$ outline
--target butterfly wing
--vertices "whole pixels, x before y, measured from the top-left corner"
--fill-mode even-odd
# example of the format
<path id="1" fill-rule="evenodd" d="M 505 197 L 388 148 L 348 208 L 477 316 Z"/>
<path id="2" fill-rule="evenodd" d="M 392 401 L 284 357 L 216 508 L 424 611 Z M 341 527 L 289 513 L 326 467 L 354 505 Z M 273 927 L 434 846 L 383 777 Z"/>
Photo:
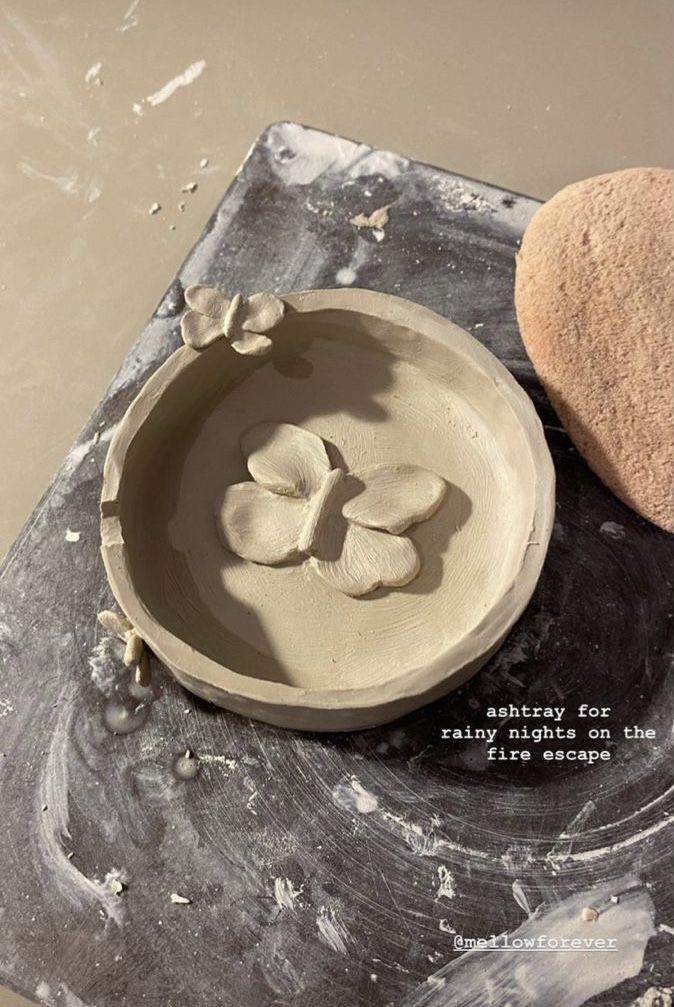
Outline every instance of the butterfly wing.
<path id="1" fill-rule="evenodd" d="M 240 334 L 231 339 L 231 346 L 239 353 L 243 355 L 259 356 L 267 353 L 272 345 L 272 340 L 265 335 L 241 330 Z"/>
<path id="2" fill-rule="evenodd" d="M 187 287 L 184 293 L 185 300 L 190 308 L 208 317 L 215 319 L 220 319 L 224 317 L 229 301 L 217 289 L 203 284 L 196 284 Z"/>
<path id="3" fill-rule="evenodd" d="M 226 547 L 242 558 L 265 565 L 275 565 L 286 561 L 297 555 L 300 535 L 306 517 L 307 501 L 299 498 L 279 495 L 254 482 L 245 482 L 226 487 L 222 501 L 216 512 L 216 520 L 220 537 Z"/>
<path id="4" fill-rule="evenodd" d="M 241 442 L 242 450 L 247 459 L 248 469 L 255 482 L 273 493 L 288 497 L 310 498 L 320 487 L 331 466 L 323 441 L 315 434 L 291 424 L 283 423 L 264 422 L 251 427 L 243 436 Z"/>
<path id="5" fill-rule="evenodd" d="M 364 528 L 382 529 L 396 536 L 414 524 L 428 518 L 437 510 L 445 494 L 446 485 L 443 479 L 433 472 L 412 464 L 382 464 L 369 467 L 354 474 L 364 485 L 363 490 L 344 504 L 342 512 L 349 521 Z"/>
<path id="6" fill-rule="evenodd" d="M 281 299 L 270 293 L 265 292 L 251 295 L 246 304 L 246 317 L 242 324 L 244 330 L 257 333 L 264 333 L 279 323 L 283 317 L 285 310 L 285 304 Z"/>
<path id="7" fill-rule="evenodd" d="M 340 529 L 336 522 L 325 532 L 316 554 L 310 558 L 310 562 L 316 572 L 333 588 L 351 596 L 358 597 L 368 593 L 381 586 L 396 587 L 403 586 L 413 580 L 420 568 L 420 560 L 414 544 L 407 538 L 360 526 L 344 521 Z"/>

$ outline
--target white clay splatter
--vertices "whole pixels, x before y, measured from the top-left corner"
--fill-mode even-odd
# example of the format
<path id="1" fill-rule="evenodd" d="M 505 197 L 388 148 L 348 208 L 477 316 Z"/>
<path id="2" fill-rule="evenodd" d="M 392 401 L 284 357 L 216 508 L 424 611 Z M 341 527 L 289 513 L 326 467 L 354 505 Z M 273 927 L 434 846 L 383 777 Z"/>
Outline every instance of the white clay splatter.
<path id="1" fill-rule="evenodd" d="M 44 172 L 30 164 L 29 162 L 24 161 L 19 163 L 19 167 L 23 175 L 29 179 L 47 181 L 54 185 L 63 193 L 69 195 L 76 195 L 80 190 L 81 186 L 79 180 L 79 175 L 76 169 L 70 169 L 61 175 L 56 175 Z"/>
<path id="2" fill-rule="evenodd" d="M 351 259 L 347 266 L 342 267 L 336 272 L 335 277 L 337 283 L 344 286 L 350 286 L 354 284 L 358 278 L 359 271 L 367 262 L 372 253 L 372 244 L 361 236 L 356 230 L 356 241 L 354 251 Z"/>
<path id="3" fill-rule="evenodd" d="M 529 846 L 515 844 L 510 846 L 506 849 L 505 853 L 501 855 L 501 860 L 506 870 L 511 874 L 516 873 L 530 866 L 534 863 L 534 858 L 533 851 Z"/>
<path id="4" fill-rule="evenodd" d="M 87 1003 L 86 1003 L 69 989 L 64 983 L 60 983 L 60 1002 L 66 1006 L 64 1007 L 92 1007 Z"/>
<path id="5" fill-rule="evenodd" d="M 438 194 L 444 207 L 452 211 L 475 211 L 479 213 L 495 213 L 496 207 L 491 198 L 487 187 L 467 180 L 450 178 L 440 178 L 436 180 Z"/>
<path id="6" fill-rule="evenodd" d="M 471 1007 L 477 1004 L 488 1004 L 492 1007 L 506 1007 L 518 1004 L 534 1004 L 538 1007 L 577 1007 L 641 971 L 647 942 L 654 933 L 653 918 L 654 907 L 647 889 L 633 875 L 614 879 L 573 895 L 525 922 L 513 932 L 495 939 L 501 950 L 497 954 L 479 948 L 467 951 L 433 974 L 434 979 L 445 983 L 429 994 L 428 982 L 422 983 L 402 1002 L 401 1007 Z M 538 942 L 555 940 L 559 943 L 561 938 L 574 939 L 603 938 L 607 947 L 586 952 L 591 965 L 584 968 L 570 966 L 571 957 L 557 950 L 540 948 Z M 590 929 L 581 917 L 582 908 L 589 904 L 601 907 L 601 913 Z M 611 893 L 631 888 L 631 895 L 616 904 L 610 901 Z"/>
<path id="7" fill-rule="evenodd" d="M 102 883 L 104 887 L 115 895 L 120 896 L 128 887 L 125 873 L 119 869 L 114 868 L 107 872 Z"/>
<path id="8" fill-rule="evenodd" d="M 586 824 L 596 811 L 596 805 L 592 800 L 588 800 L 572 818 L 560 834 L 558 839 L 546 856 L 547 863 L 557 871 L 578 856 L 582 856 L 572 854 L 573 842 L 584 833 Z M 594 851 L 586 851 L 590 854 Z"/>
<path id="9" fill-rule="evenodd" d="M 458 853 L 463 857 L 468 856 L 481 860 L 489 860 L 489 854 L 484 851 L 465 847 L 445 837 L 438 836 L 432 827 L 425 828 L 383 808 L 379 799 L 368 791 L 364 791 L 353 777 L 334 785 L 332 792 L 332 800 L 337 806 L 350 813 L 367 813 L 373 822 L 382 829 L 402 840 L 417 855 L 427 857 L 439 857 Z M 354 782 L 358 785 L 354 789 Z"/>
<path id="10" fill-rule="evenodd" d="M 43 171 L 26 161 L 19 162 L 19 168 L 24 176 L 33 180 L 46 181 L 54 185 L 63 193 L 70 196 L 81 196 L 90 205 L 100 197 L 102 191 L 102 186 L 99 178 L 95 176 L 81 178 L 77 170 L 73 168 L 67 170 L 62 174 L 53 174 Z"/>
<path id="11" fill-rule="evenodd" d="M 65 535 L 65 540 L 70 543 L 78 543 L 81 538 L 81 532 L 77 531 L 74 531 L 67 527 Z"/>
<path id="12" fill-rule="evenodd" d="M 336 282 L 341 286 L 349 286 L 355 283 L 357 275 L 354 269 L 350 267 L 342 267 L 336 272 L 335 277 Z"/>
<path id="13" fill-rule="evenodd" d="M 440 865 L 437 870 L 438 876 L 438 886 L 436 896 L 436 901 L 442 898 L 453 899 L 456 893 L 455 886 L 455 880 L 450 870 L 444 865 Z"/>
<path id="14" fill-rule="evenodd" d="M 275 169 L 289 185 L 307 185 L 325 173 L 332 175 L 344 172 L 352 179 L 369 175 L 378 175 L 391 179 L 400 174 L 409 164 L 403 157 L 383 151 L 373 151 L 370 147 L 314 130 L 288 121 L 273 125 L 267 132 L 266 140 L 272 155 Z"/>
<path id="15" fill-rule="evenodd" d="M 290 879 L 286 878 L 274 878 L 274 898 L 279 908 L 294 910 L 296 899 L 301 895 L 303 888 L 296 889 Z"/>
<path id="16" fill-rule="evenodd" d="M 353 166 L 349 172 L 349 178 L 354 179 L 370 176 L 378 176 L 390 180 L 394 179 L 407 170 L 409 166 L 409 160 L 393 152 L 374 149 L 364 156 L 355 157 Z"/>
<path id="17" fill-rule="evenodd" d="M 317 925 L 320 938 L 333 950 L 343 955 L 347 954 L 347 945 L 352 939 L 345 925 L 334 908 L 321 906 L 317 918 Z"/>
<path id="18" fill-rule="evenodd" d="M 512 885 L 512 893 L 515 901 L 526 914 L 530 917 L 534 914 L 527 895 L 520 881 L 516 879 Z"/>
<path id="19" fill-rule="evenodd" d="M 340 783 L 333 788 L 332 797 L 334 802 L 338 805 L 349 811 L 364 814 L 370 814 L 379 809 L 379 803 L 376 796 L 364 788 L 354 776 L 348 783 Z"/>
<path id="20" fill-rule="evenodd" d="M 123 644 L 114 638 L 106 636 L 101 638 L 94 647 L 88 659 L 88 663 L 91 670 L 91 679 L 96 688 L 106 696 L 111 696 L 120 676 L 127 674 L 122 662 Z"/>
<path id="21" fill-rule="evenodd" d="M 223 764 L 228 770 L 233 771 L 239 768 L 239 764 L 237 760 L 229 756 L 216 754 L 204 754 L 200 753 L 199 757 L 201 762 L 208 764 Z"/>
<path id="22" fill-rule="evenodd" d="M 196 80 L 203 72 L 206 66 L 206 60 L 198 60 L 186 68 L 187 69 L 169 81 L 162 87 L 151 95 L 147 96 L 147 101 L 151 106 L 156 106 L 162 103 L 171 97 L 179 88 L 188 86 Z"/>
<path id="23" fill-rule="evenodd" d="M 612 539 L 618 540 L 624 539 L 626 535 L 625 528 L 619 523 L 611 521 L 606 521 L 601 524 L 599 529 L 600 533 Z"/>
<path id="24" fill-rule="evenodd" d="M 124 901 L 112 892 L 106 883 L 87 878 L 68 857 L 64 846 L 70 838 L 68 790 L 68 770 L 71 747 L 72 724 L 77 714 L 74 690 L 65 688 L 60 696 L 56 708 L 58 712 L 37 795 L 37 812 L 35 822 L 35 834 L 42 862 L 48 872 L 52 889 L 57 890 L 63 898 L 79 908 L 92 904 L 100 906 L 105 916 L 121 928 L 124 918 Z M 111 872 L 107 877 L 118 876 L 120 872 Z"/>
<path id="25" fill-rule="evenodd" d="M 90 83 L 96 79 L 99 75 L 100 71 L 102 67 L 102 63 L 103 62 L 99 61 L 90 66 L 86 73 L 84 78 L 86 83 Z"/>
<path id="26" fill-rule="evenodd" d="M 546 856 L 546 860 L 554 867 L 564 866 L 568 867 L 577 864 L 585 864 L 600 860 L 617 853 L 636 846 L 638 848 L 642 846 L 645 840 L 661 831 L 674 825 L 674 818 L 664 818 L 658 821 L 623 840 L 595 848 L 570 854 L 556 858 L 554 854 L 550 853 Z"/>
<path id="27" fill-rule="evenodd" d="M 35 995 L 41 1005 L 45 1005 L 45 1007 L 54 1007 L 54 1000 L 52 996 L 50 987 L 46 982 L 42 981 L 36 986 Z"/>
<path id="28" fill-rule="evenodd" d="M 63 482 L 72 475 L 75 470 L 89 457 L 96 460 L 96 455 L 92 450 L 98 446 L 110 442 L 118 424 L 114 424 L 104 430 L 98 432 L 88 439 L 72 447 L 64 461 L 61 474 Z M 54 499 L 58 499 L 60 492 L 59 488 L 56 484 L 50 489 Z"/>
<path id="29" fill-rule="evenodd" d="M 139 24 L 139 19 L 136 13 L 140 0 L 132 0 L 132 2 L 128 8 L 124 15 L 123 23 L 116 29 L 119 32 L 125 32 L 135 27 Z"/>

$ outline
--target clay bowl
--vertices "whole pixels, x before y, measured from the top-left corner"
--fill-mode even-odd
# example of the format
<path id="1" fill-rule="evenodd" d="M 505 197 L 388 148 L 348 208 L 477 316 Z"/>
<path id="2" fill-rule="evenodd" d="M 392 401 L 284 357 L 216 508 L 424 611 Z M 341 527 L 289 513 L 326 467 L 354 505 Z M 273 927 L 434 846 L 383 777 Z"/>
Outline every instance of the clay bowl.
<path id="1" fill-rule="evenodd" d="M 183 345 L 150 378 L 128 410 L 113 439 L 105 467 L 102 497 L 102 553 L 114 597 L 147 644 L 187 689 L 220 706 L 283 727 L 323 731 L 353 730 L 385 723 L 460 686 L 488 660 L 527 605 L 543 566 L 554 517 L 554 471 L 541 426 L 530 399 L 496 358 L 466 332 L 431 311 L 397 297 L 355 289 L 306 291 L 285 296 L 285 315 L 273 332 L 273 347 L 266 356 L 241 356 L 224 338 L 200 351 Z M 264 566 L 226 550 L 213 515 L 228 486 L 250 479 L 239 441 L 249 428 L 264 421 L 283 421 L 320 435 L 333 465 L 353 472 L 375 463 L 417 464 L 443 477 L 446 492 L 435 514 L 406 531 L 420 556 L 421 570 L 407 586 L 380 588 L 358 599 L 336 591 L 299 558 L 279 566 Z"/>

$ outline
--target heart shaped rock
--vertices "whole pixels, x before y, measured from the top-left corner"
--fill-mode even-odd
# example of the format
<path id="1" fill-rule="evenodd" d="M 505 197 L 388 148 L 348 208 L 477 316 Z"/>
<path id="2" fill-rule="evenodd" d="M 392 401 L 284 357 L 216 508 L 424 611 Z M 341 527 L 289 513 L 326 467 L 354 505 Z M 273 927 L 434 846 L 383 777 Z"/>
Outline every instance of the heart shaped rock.
<path id="1" fill-rule="evenodd" d="M 567 432 L 592 469 L 621 500 L 661 528 L 674 532 L 674 171 L 654 168 L 636 168 L 595 177 L 567 186 L 539 209 L 526 230 L 517 259 L 515 294 L 517 316 L 524 344 L 536 371 Z"/>

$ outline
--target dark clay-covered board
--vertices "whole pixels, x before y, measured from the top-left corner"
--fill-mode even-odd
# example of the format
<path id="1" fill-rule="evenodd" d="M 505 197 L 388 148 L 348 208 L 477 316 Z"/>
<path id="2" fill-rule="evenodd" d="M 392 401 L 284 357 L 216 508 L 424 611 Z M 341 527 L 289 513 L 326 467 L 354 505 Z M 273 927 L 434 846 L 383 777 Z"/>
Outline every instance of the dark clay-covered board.
<path id="1" fill-rule="evenodd" d="M 674 540 L 631 513 L 603 487 L 571 446 L 542 392 L 520 342 L 511 298 L 517 241 L 538 203 L 531 199 L 292 123 L 280 123 L 262 133 L 185 263 L 4 563 L 0 576 L 0 805 L 4 819 L 0 837 L 0 980 L 47 1005 L 201 1007 L 220 1005 L 494 1005 L 629 1004 L 650 988 L 671 985 L 674 912 L 672 857 L 672 580 Z M 115 425 L 147 377 L 178 345 L 184 286 L 197 281 L 215 283 L 228 293 L 354 285 L 396 293 L 426 305 L 472 332 L 502 360 L 533 398 L 544 422 L 557 473 L 558 515 L 548 557 L 535 598 L 497 656 L 460 692 L 384 729 L 327 738 L 288 733 L 210 707 L 188 694 L 155 662 L 151 701 L 131 697 L 117 647 L 96 624 L 96 612 L 113 604 L 98 552 L 98 504 L 103 460 Z M 488 762 L 481 742 L 442 740 L 442 728 L 493 727 L 487 709 L 511 705 L 612 706 L 610 760 L 595 764 Z M 583 906 L 601 904 L 600 925 L 620 940 L 620 955 L 455 951 L 455 937 L 568 932 L 575 936 Z M 354 214 L 392 204 L 384 236 L 349 223 Z M 125 736 L 110 733 L 119 702 L 137 708 L 139 727 Z M 199 758 L 199 772 L 192 781 L 176 778 L 173 761 L 188 748 Z M 656 730 L 652 740 L 624 740 L 624 726 Z M 569 711 L 565 727 L 588 727 Z M 190 905 L 172 903 L 172 892 L 190 898 Z M 66 541 L 67 528 L 81 532 L 79 542 Z M 119 895 L 110 889 L 115 877 L 127 886 Z M 553 748 L 590 747 L 566 740 Z"/>

